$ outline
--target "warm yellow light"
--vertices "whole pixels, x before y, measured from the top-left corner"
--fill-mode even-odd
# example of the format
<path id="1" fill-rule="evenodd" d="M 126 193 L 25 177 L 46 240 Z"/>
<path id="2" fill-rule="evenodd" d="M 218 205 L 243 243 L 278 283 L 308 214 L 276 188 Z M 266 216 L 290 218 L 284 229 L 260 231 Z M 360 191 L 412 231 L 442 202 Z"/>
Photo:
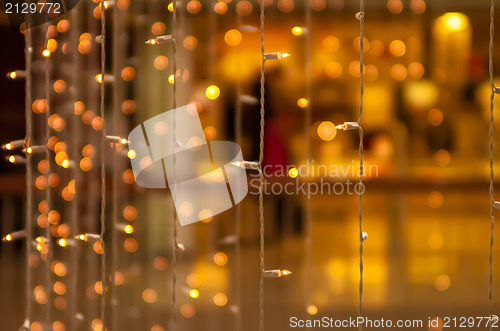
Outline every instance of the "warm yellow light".
<path id="1" fill-rule="evenodd" d="M 317 306 L 313 305 L 309 305 L 307 308 L 307 310 L 308 314 L 313 315 L 317 314 L 318 310 Z"/>
<path id="2" fill-rule="evenodd" d="M 31 154 L 33 150 L 32 151 L 32 147 L 28 147 L 26 150 L 26 153 Z"/>
<path id="3" fill-rule="evenodd" d="M 330 141 L 335 138 L 337 131 L 334 124 L 332 122 L 328 121 L 323 121 L 318 127 L 317 131 L 318 135 L 322 140 L 326 141 Z"/>
<path id="4" fill-rule="evenodd" d="M 99 83 L 102 83 L 103 79 L 103 78 L 102 74 L 98 74 L 95 76 L 95 80 Z"/>
<path id="5" fill-rule="evenodd" d="M 9 76 L 11 79 L 16 79 L 17 77 L 17 73 L 14 71 L 10 73 Z"/>
<path id="6" fill-rule="evenodd" d="M 12 150 L 13 147 L 11 143 L 7 143 L 5 146 L 5 149 L 8 150 Z"/>
<path id="7" fill-rule="evenodd" d="M 124 228 L 124 232 L 127 234 L 129 234 L 133 233 L 134 230 L 132 225 L 126 225 Z"/>
<path id="8" fill-rule="evenodd" d="M 284 277 L 285 276 L 292 274 L 292 272 L 288 270 L 282 270 L 281 273 Z"/>
<path id="9" fill-rule="evenodd" d="M 288 53 L 282 53 L 281 56 L 283 58 L 289 57 L 291 55 Z"/>
<path id="10" fill-rule="evenodd" d="M 167 8 L 170 12 L 174 12 L 172 11 L 174 10 L 173 3 L 169 3 L 167 7 Z"/>
<path id="11" fill-rule="evenodd" d="M 296 26 L 292 28 L 291 31 L 294 36 L 299 36 L 303 34 L 303 29 L 300 27 Z"/>
<path id="12" fill-rule="evenodd" d="M 450 13 L 446 13 L 439 18 L 438 17 L 438 22 L 440 22 L 444 26 L 447 31 L 451 32 L 455 32 L 459 31 L 464 30 L 469 27 L 469 20 L 467 16 L 461 13 L 455 12 L 448 12 Z"/>
<path id="13" fill-rule="evenodd" d="M 404 42 L 400 40 L 394 40 L 390 43 L 389 48 L 389 49 L 392 55 L 399 57 L 403 56 L 405 54 L 406 50 L 406 46 Z"/>
<path id="14" fill-rule="evenodd" d="M 12 154 L 9 158 L 9 162 L 14 163 L 16 162 L 16 157 L 13 155 Z"/>
<path id="15" fill-rule="evenodd" d="M 125 138 L 121 138 L 120 143 L 123 144 L 127 144 L 128 142 L 129 141 Z"/>
<path id="16" fill-rule="evenodd" d="M 228 259 L 227 255 L 226 254 L 222 252 L 219 252 L 215 254 L 213 259 L 215 264 L 219 266 L 223 266 L 227 263 Z"/>
<path id="17" fill-rule="evenodd" d="M 213 299 L 214 303 L 218 306 L 222 306 L 226 305 L 228 300 L 226 295 L 223 293 L 217 293 L 214 297 Z"/>
<path id="18" fill-rule="evenodd" d="M 195 299 L 199 297 L 199 291 L 196 289 L 191 289 L 189 294 L 191 298 Z"/>
<path id="19" fill-rule="evenodd" d="M 66 247 L 67 246 L 67 242 L 66 239 L 62 238 L 58 240 L 58 244 L 62 247 Z"/>
<path id="20" fill-rule="evenodd" d="M 299 173 L 297 169 L 295 168 L 291 168 L 288 172 L 288 173 L 291 178 L 295 178 L 297 177 Z"/>
<path id="21" fill-rule="evenodd" d="M 61 164 L 63 168 L 68 168 L 70 164 L 69 160 L 65 159 L 67 160 L 63 160 Z"/>
<path id="22" fill-rule="evenodd" d="M 240 43 L 242 39 L 242 35 L 240 31 L 235 29 L 230 29 L 232 30 L 228 30 L 225 34 L 224 39 L 227 44 L 231 46 L 236 46 Z"/>
<path id="23" fill-rule="evenodd" d="M 306 108 L 308 105 L 308 100 L 305 98 L 299 98 L 297 101 L 297 105 L 302 108 Z"/>
<path id="24" fill-rule="evenodd" d="M 8 241 L 12 241 L 12 236 L 13 235 L 9 234 L 5 236 L 5 240 Z"/>
<path id="25" fill-rule="evenodd" d="M 171 74 L 170 76 L 169 74 L 168 81 L 170 84 L 174 84 L 175 82 L 175 78 L 174 74 Z"/>
<path id="26" fill-rule="evenodd" d="M 220 94 L 220 88 L 215 85 L 209 85 L 211 86 L 207 87 L 206 91 L 205 95 L 206 93 L 207 98 L 213 100 L 218 98 Z"/>
<path id="27" fill-rule="evenodd" d="M 133 151 L 132 149 L 128 151 L 127 155 L 130 159 L 134 159 L 136 157 L 136 153 L 134 149 Z"/>
<path id="28" fill-rule="evenodd" d="M 51 53 L 48 49 L 44 49 L 46 50 L 43 50 L 42 55 L 45 57 L 49 57 Z"/>

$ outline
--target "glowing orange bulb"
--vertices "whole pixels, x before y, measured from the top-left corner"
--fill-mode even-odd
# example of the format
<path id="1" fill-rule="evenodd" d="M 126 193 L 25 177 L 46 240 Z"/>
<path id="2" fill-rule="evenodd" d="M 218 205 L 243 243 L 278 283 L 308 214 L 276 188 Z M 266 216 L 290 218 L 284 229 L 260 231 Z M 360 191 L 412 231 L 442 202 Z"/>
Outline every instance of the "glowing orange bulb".
<path id="1" fill-rule="evenodd" d="M 11 79 L 16 79 L 17 77 L 17 73 L 14 71 L 10 73 L 9 76 Z"/>
<path id="2" fill-rule="evenodd" d="M 11 234 L 9 234 L 5 236 L 5 240 L 8 241 L 12 241 L 12 239 L 13 239 Z"/>
<path id="3" fill-rule="evenodd" d="M 305 98 L 299 98 L 297 101 L 297 105 L 302 108 L 306 108 L 308 105 L 308 100 Z"/>
<path id="4" fill-rule="evenodd" d="M 220 94 L 220 88 L 215 85 L 209 85 L 211 86 L 207 87 L 205 94 L 206 94 L 207 98 L 213 100 L 218 98 Z"/>
<path id="5" fill-rule="evenodd" d="M 44 49 L 46 50 L 43 50 L 42 54 L 44 57 L 48 57 L 52 54 L 51 53 L 48 49 Z"/>
<path id="6" fill-rule="evenodd" d="M 127 234 L 129 234 L 133 233 L 134 230 L 132 225 L 126 225 L 124 228 L 124 232 Z"/>
<path id="7" fill-rule="evenodd" d="M 292 28 L 291 31 L 294 36 L 299 36 L 303 34 L 303 29 L 300 27 L 296 26 Z"/>
<path id="8" fill-rule="evenodd" d="M 295 168 L 291 168 L 288 173 L 291 178 L 295 178 L 297 177 L 299 173 L 297 169 Z"/>

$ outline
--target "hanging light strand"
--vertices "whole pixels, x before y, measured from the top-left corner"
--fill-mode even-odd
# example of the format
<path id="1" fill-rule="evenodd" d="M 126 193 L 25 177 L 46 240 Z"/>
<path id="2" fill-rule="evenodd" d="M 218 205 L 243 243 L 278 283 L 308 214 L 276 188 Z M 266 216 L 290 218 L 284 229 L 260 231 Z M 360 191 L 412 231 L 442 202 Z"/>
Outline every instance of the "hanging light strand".
<path id="1" fill-rule="evenodd" d="M 306 147 L 305 152 L 306 164 L 308 165 L 311 158 L 311 136 L 309 133 L 311 125 L 311 45 L 311 11 L 310 2 L 306 2 L 305 7 L 306 29 L 309 33 L 306 33 L 305 58 L 306 65 L 305 63 L 306 94 L 307 104 L 304 116 L 304 133 L 306 136 Z M 311 285 L 312 281 L 311 276 L 311 260 L 312 256 L 311 227 L 311 202 L 310 197 L 306 196 L 305 199 L 305 269 L 306 273 L 304 290 L 305 290 L 307 306 L 308 308 L 311 304 Z M 306 179 L 308 187 L 310 179 L 308 175 Z"/>
<path id="2" fill-rule="evenodd" d="M 360 164 L 359 184 L 360 188 L 359 193 L 358 220 L 359 218 L 359 270 L 360 274 L 359 285 L 359 293 L 358 316 L 362 318 L 363 280 L 363 243 L 366 237 L 363 231 L 362 204 L 362 200 L 364 191 L 363 184 L 363 177 L 364 173 L 363 166 L 363 130 L 361 125 L 363 112 L 363 96 L 364 92 L 363 77 L 364 55 L 364 44 L 363 40 L 364 36 L 364 20 L 365 16 L 364 9 L 364 0 L 360 0 L 360 12 L 356 14 L 356 18 L 360 21 L 360 90 L 359 113 L 358 123 L 359 139 L 359 154 Z M 359 325 L 359 330 L 363 330 L 362 324 Z"/>
<path id="3" fill-rule="evenodd" d="M 46 100 L 47 108 L 45 115 L 46 126 L 45 131 L 45 140 L 48 146 L 50 140 L 51 132 L 51 128 L 49 124 L 49 119 L 51 115 L 50 81 L 50 56 L 45 56 L 45 68 L 44 77 L 45 91 L 44 91 Z M 51 256 L 53 255 L 51 241 L 50 225 L 45 228 L 45 236 L 48 240 L 48 245 L 49 249 L 46 255 L 46 276 L 47 302 L 51 302 L 51 291 L 49 290 L 51 287 Z M 51 156 L 50 151 L 47 147 L 45 155 L 48 166 L 46 176 L 46 182 L 50 183 L 51 163 Z M 48 210 L 51 210 L 51 192 L 50 185 L 46 185 L 46 198 Z M 46 307 L 45 321 L 49 326 L 51 315 L 51 304 L 47 304 Z M 44 45 L 48 44 L 49 25 L 47 25 L 47 29 L 45 33 L 45 40 Z"/>
<path id="4" fill-rule="evenodd" d="M 106 330 L 106 290 L 107 286 L 106 267 L 106 251 L 104 237 L 106 229 L 105 226 L 106 200 L 106 184 L 105 151 L 106 143 L 105 106 L 105 83 L 100 84 L 100 115 L 104 123 L 102 128 L 100 149 L 101 173 L 101 198 L 100 221 L 100 234 L 102 254 L 101 255 L 101 284 L 102 288 L 101 295 L 101 306 L 100 315 L 102 326 L 102 330 Z M 101 74 L 104 83 L 105 75 L 106 53 L 105 49 L 106 41 L 106 19 L 105 0 L 100 3 L 102 13 L 101 20 L 101 34 L 102 38 L 101 43 Z"/>
<path id="5" fill-rule="evenodd" d="M 489 185 L 490 207 L 490 236 L 489 259 L 489 291 L 488 295 L 489 305 L 489 313 L 490 317 L 493 317 L 493 303 L 492 299 L 493 277 L 493 273 L 492 269 L 493 265 L 493 255 L 494 233 L 494 210 L 495 206 L 494 193 L 494 181 L 493 158 L 493 137 L 494 115 L 494 97 L 497 89 L 494 82 L 493 63 L 494 33 L 494 16 L 495 4 L 494 0 L 491 0 L 490 15 L 490 28 L 489 51 L 489 76 L 491 88 L 490 103 L 490 115 L 489 138 L 489 158 L 490 172 Z M 490 331 L 493 329 L 492 323 L 490 323 Z"/>
<path id="6" fill-rule="evenodd" d="M 177 214 L 174 208 L 173 215 L 173 235 L 172 258 L 172 301 L 173 309 L 172 314 L 173 330 L 177 330 L 177 302 L 176 293 L 177 281 L 176 277 L 177 257 L 177 251 L 179 248 L 177 230 Z M 174 77 L 174 81 L 172 85 L 173 90 L 172 95 L 173 110 L 176 108 L 176 102 L 177 80 L 175 76 L 177 70 L 176 51 L 176 41 L 175 43 L 177 24 L 177 16 L 176 18 L 178 2 L 173 0 L 172 23 L 172 61 Z M 176 142 L 176 123 L 174 115 L 173 124 L 173 141 Z M 175 179 L 176 157 L 174 153 L 173 158 L 173 175 Z M 174 186 L 173 196 L 175 196 L 176 190 Z"/>
<path id="7" fill-rule="evenodd" d="M 264 36 L 265 8 L 264 0 L 260 0 L 260 37 L 262 61 L 260 75 L 260 126 L 259 163 L 261 168 L 264 156 L 264 145 L 265 123 L 265 66 L 266 56 L 264 44 Z M 264 331 L 264 283 L 265 261 L 264 249 L 265 245 L 264 236 L 264 203 L 263 199 L 264 181 L 264 176 L 263 171 L 260 171 L 259 204 L 260 241 L 260 267 L 261 275 L 259 289 L 259 330 Z"/>
<path id="8" fill-rule="evenodd" d="M 26 300 L 25 323 L 27 323 L 29 328 L 32 318 L 32 269 L 30 265 L 30 260 L 33 249 L 31 241 L 33 230 L 33 218 L 32 214 L 33 204 L 33 191 L 32 187 L 33 179 L 33 171 L 31 161 L 31 155 L 26 155 L 26 222 L 25 226 L 26 242 L 26 277 L 25 282 Z M 25 67 L 27 73 L 25 83 L 25 106 L 26 128 L 26 139 L 30 138 L 33 134 L 32 121 L 32 112 L 31 108 L 32 100 L 31 84 L 32 80 L 31 70 L 32 58 L 32 33 L 30 28 L 27 28 L 25 32 Z"/>

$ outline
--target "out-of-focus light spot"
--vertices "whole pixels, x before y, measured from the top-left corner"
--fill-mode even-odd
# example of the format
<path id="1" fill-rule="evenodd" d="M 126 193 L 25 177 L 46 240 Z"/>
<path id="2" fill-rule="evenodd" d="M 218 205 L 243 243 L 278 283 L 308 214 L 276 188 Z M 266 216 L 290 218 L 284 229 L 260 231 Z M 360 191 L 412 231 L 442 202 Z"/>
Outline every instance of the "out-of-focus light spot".
<path id="1" fill-rule="evenodd" d="M 398 81 L 402 81 L 406 79 L 407 75 L 407 70 L 405 66 L 401 64 L 395 64 L 391 69 L 391 74 L 392 78 Z"/>
<path id="2" fill-rule="evenodd" d="M 468 28 L 470 24 L 468 18 L 465 14 L 456 12 L 448 12 L 441 16 L 437 20 L 437 24 L 441 27 L 447 32 L 456 32 L 464 30 Z"/>
<path id="3" fill-rule="evenodd" d="M 318 310 L 317 306 L 313 305 L 309 305 L 307 308 L 307 311 L 309 315 L 316 315 L 318 311 Z"/>
<path id="4" fill-rule="evenodd" d="M 430 109 L 427 114 L 427 118 L 429 123 L 434 126 L 439 126 L 442 122 L 444 117 L 442 111 L 438 109 L 434 108 L 432 109 Z"/>
<path id="5" fill-rule="evenodd" d="M 62 20 L 58 22 L 56 27 L 58 32 L 63 33 L 67 32 L 69 29 L 70 25 L 68 20 Z"/>
<path id="6" fill-rule="evenodd" d="M 308 102 L 307 98 L 299 98 L 297 101 L 297 105 L 301 108 L 306 108 L 308 106 Z"/>
<path id="7" fill-rule="evenodd" d="M 95 79 L 96 82 L 101 83 L 103 82 L 103 75 L 101 74 L 96 74 Z"/>
<path id="8" fill-rule="evenodd" d="M 168 4 L 167 7 L 168 11 L 173 12 L 174 10 L 174 5 L 172 2 Z"/>
<path id="9" fill-rule="evenodd" d="M 124 68 L 123 68 L 121 72 L 121 76 L 124 81 L 130 81 L 134 79 L 135 75 L 135 69 L 132 67 L 128 66 Z"/>
<path id="10" fill-rule="evenodd" d="M 214 296 L 213 300 L 216 305 L 220 307 L 224 306 L 226 305 L 228 300 L 226 295 L 223 293 L 218 293 Z"/>
<path id="11" fill-rule="evenodd" d="M 408 73 L 411 78 L 413 78 L 418 79 L 422 77 L 424 73 L 424 68 L 422 64 L 418 62 L 412 62 L 408 67 Z"/>
<path id="12" fill-rule="evenodd" d="M 450 277 L 448 275 L 444 274 L 442 274 L 435 278 L 434 283 L 434 287 L 439 291 L 445 291 L 450 287 L 451 281 Z"/>
<path id="13" fill-rule="evenodd" d="M 51 54 L 51 52 L 47 49 L 46 49 L 42 51 L 42 55 L 45 57 L 49 57 Z"/>
<path id="14" fill-rule="evenodd" d="M 136 109 L 136 105 L 135 101 L 131 100 L 125 100 L 122 104 L 122 109 L 123 113 L 128 114 L 126 115 L 134 113 Z"/>
<path id="15" fill-rule="evenodd" d="M 200 287 L 202 283 L 201 278 L 197 273 L 190 273 L 186 278 L 186 282 L 188 285 L 189 286 L 194 288 L 198 288 Z"/>
<path id="16" fill-rule="evenodd" d="M 218 86 L 214 85 L 209 85 L 211 86 L 208 86 L 205 92 L 206 97 L 211 100 L 217 99 L 218 98 L 220 94 L 220 90 Z"/>
<path id="17" fill-rule="evenodd" d="M 175 78 L 174 74 L 172 74 L 168 76 L 168 82 L 173 85 L 175 82 Z"/>
<path id="18" fill-rule="evenodd" d="M 329 76 L 331 78 L 339 78 L 342 74 L 342 67 L 338 62 L 334 61 L 330 62 L 325 66 L 325 71 L 328 77 Z"/>
<path id="19" fill-rule="evenodd" d="M 236 46 L 240 43 L 242 39 L 242 35 L 240 31 L 236 29 L 230 29 L 232 30 L 228 30 L 225 34 L 224 39 L 227 44 L 231 46 Z"/>
<path id="20" fill-rule="evenodd" d="M 132 253 L 136 252 L 138 248 L 138 243 L 136 239 L 132 238 L 127 238 L 124 242 L 124 247 L 127 252 Z"/>
<path id="21" fill-rule="evenodd" d="M 398 14 L 402 12 L 403 8 L 403 3 L 400 1 L 402 0 L 388 0 L 386 6 L 389 12 L 390 12 L 393 14 Z"/>
<path id="22" fill-rule="evenodd" d="M 154 35 L 158 36 L 164 34 L 166 30 L 166 27 L 164 23 L 160 22 L 155 22 L 152 26 L 151 30 Z"/>
<path id="23" fill-rule="evenodd" d="M 157 295 L 155 290 L 151 289 L 145 289 L 142 294 L 142 296 L 143 300 L 147 303 L 153 303 L 157 301 Z"/>
<path id="24" fill-rule="evenodd" d="M 295 168 L 291 168 L 288 172 L 289 177 L 294 178 L 296 178 L 297 177 L 299 173 L 297 169 Z"/>
<path id="25" fill-rule="evenodd" d="M 437 164 L 442 167 L 445 167 L 450 163 L 451 159 L 450 153 L 446 150 L 445 149 L 441 149 L 434 154 L 434 159 Z"/>
<path id="26" fill-rule="evenodd" d="M 222 252 L 219 252 L 215 254 L 213 258 L 215 264 L 219 266 L 223 266 L 227 263 L 228 259 L 228 258 L 226 254 Z"/>
<path id="27" fill-rule="evenodd" d="M 212 126 L 206 126 L 204 130 L 204 135 L 207 140 L 212 140 L 216 137 L 217 133 L 217 130 Z"/>
<path id="28" fill-rule="evenodd" d="M 66 266 L 62 263 L 60 262 L 58 262 L 54 265 L 53 270 L 54 274 L 60 277 L 62 277 L 66 275 L 67 271 Z"/>
<path id="29" fill-rule="evenodd" d="M 370 44 L 369 40 L 365 37 L 363 37 L 363 51 L 364 53 L 368 52 L 370 48 Z M 353 41 L 353 48 L 358 52 L 360 52 L 360 37 L 356 37 Z"/>
<path id="30" fill-rule="evenodd" d="M 247 16 L 251 14 L 253 10 L 253 6 L 250 1 L 244 0 L 240 1 L 239 1 L 236 6 L 236 11 L 239 15 L 243 16 Z"/>
<path id="31" fill-rule="evenodd" d="M 197 38 L 191 35 L 186 37 L 185 37 L 183 41 L 183 47 L 187 50 L 193 50 L 197 48 L 198 42 Z"/>
<path id="32" fill-rule="evenodd" d="M 406 52 L 406 46 L 404 42 L 400 40 L 394 40 L 390 43 L 389 48 L 389 52 L 390 50 L 391 54 L 397 57 L 399 57 L 403 56 Z"/>
<path id="33" fill-rule="evenodd" d="M 294 1 L 292 0 L 278 0 L 277 6 L 280 11 L 284 13 L 290 13 L 294 8 Z"/>
<path id="34" fill-rule="evenodd" d="M 133 206 L 131 205 L 127 205 L 123 210 L 123 217 L 128 221 L 133 221 L 137 218 L 138 212 L 137 214 L 137 209 Z"/>
<path id="35" fill-rule="evenodd" d="M 337 131 L 334 124 L 332 122 L 328 121 L 323 121 L 318 127 L 317 131 L 318 135 L 322 140 L 326 141 L 330 141 L 335 138 Z"/>
<path id="36" fill-rule="evenodd" d="M 429 235 L 428 239 L 428 243 L 430 248 L 435 250 L 439 249 L 443 246 L 444 242 L 444 238 L 442 234 L 439 232 L 433 232 Z"/>
<path id="37" fill-rule="evenodd" d="M 217 2 L 214 6 L 214 10 L 217 14 L 222 15 L 226 13 L 228 9 L 228 7 L 226 3 L 224 2 Z"/>
<path id="38" fill-rule="evenodd" d="M 135 150 L 132 149 L 128 151 L 127 155 L 130 159 L 134 159 L 136 157 L 136 153 Z"/>
<path id="39" fill-rule="evenodd" d="M 91 170 L 93 165 L 92 159 L 85 157 L 80 160 L 80 164 L 79 164 L 82 171 L 86 171 L 86 172 Z"/>
<path id="40" fill-rule="evenodd" d="M 191 14 L 196 14 L 201 11 L 202 6 L 201 2 L 196 0 L 192 0 L 188 2 L 187 7 L 187 11 Z"/>
<path id="41" fill-rule="evenodd" d="M 421 14 L 425 12 L 426 8 L 426 4 L 424 0 L 411 0 L 410 4 L 410 8 L 413 12 L 417 14 Z"/>
<path id="42" fill-rule="evenodd" d="M 328 36 L 323 39 L 322 44 L 325 51 L 330 52 L 334 52 L 338 50 L 340 44 L 338 38 L 337 38 L 334 36 Z"/>
<path id="43" fill-rule="evenodd" d="M 124 171 L 122 177 L 123 181 L 127 184 L 131 184 L 135 183 L 135 180 L 134 175 L 132 169 L 128 169 Z"/>
<path id="44" fill-rule="evenodd" d="M 168 259 L 163 256 L 158 256 L 154 258 L 153 264 L 156 270 L 161 271 L 165 271 L 168 267 Z"/>
<path id="45" fill-rule="evenodd" d="M 180 311 L 181 315 L 185 318 L 192 318 L 195 314 L 195 308 L 193 305 L 186 303 L 187 304 L 183 304 L 180 308 Z"/>
<path id="46" fill-rule="evenodd" d="M 443 197 L 441 193 L 437 191 L 432 191 L 427 197 L 427 203 L 429 207 L 435 209 L 441 207 L 443 203 Z"/>
<path id="47" fill-rule="evenodd" d="M 160 70 L 165 70 L 167 67 L 169 62 L 167 57 L 160 55 L 161 56 L 157 56 L 154 60 L 154 65 L 155 69 Z"/>

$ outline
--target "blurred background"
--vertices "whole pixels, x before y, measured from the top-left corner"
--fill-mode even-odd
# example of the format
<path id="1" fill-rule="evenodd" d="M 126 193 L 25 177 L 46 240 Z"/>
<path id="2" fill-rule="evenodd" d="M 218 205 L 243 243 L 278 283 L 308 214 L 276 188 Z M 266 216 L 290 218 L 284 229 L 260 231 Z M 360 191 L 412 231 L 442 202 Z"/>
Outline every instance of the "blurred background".
<path id="1" fill-rule="evenodd" d="M 101 3 L 84 0 L 63 16 L 27 31 L 24 26 L 13 31 L 6 14 L 0 15 L 2 55 L 0 144 L 27 138 L 23 147 L 0 151 L 0 232 L 3 237 L 29 227 L 32 236 L 0 243 L 0 318 L 3 330 L 16 330 L 27 321 L 31 330 L 102 330 L 101 241 L 76 241 L 75 235 L 100 232 L 101 206 L 105 209 L 106 323 L 107 330 L 173 330 L 174 313 L 178 330 L 255 330 L 259 323 L 259 206 L 255 187 L 238 207 L 191 225 L 177 228 L 179 241 L 185 248 L 172 263 L 173 204 L 168 190 L 145 189 L 135 185 L 125 144 L 109 138 L 102 144 L 102 134 L 126 138 L 131 129 L 150 118 L 173 108 L 174 82 L 177 107 L 195 102 L 207 140 L 238 141 L 245 160 L 259 160 L 260 68 L 261 64 L 259 4 L 256 0 L 178 1 L 175 10 L 177 20 L 175 66 L 172 43 L 145 44 L 151 38 L 172 34 L 172 3 L 164 0 L 118 0 L 106 2 L 105 63 L 106 73 L 103 80 L 101 73 Z M 364 229 L 369 236 L 364 245 L 364 312 L 369 318 L 397 319 L 488 315 L 488 256 L 490 241 L 489 163 L 488 144 L 490 86 L 488 75 L 489 1 L 367 0 L 365 9 L 364 70 L 364 163 L 374 169 L 367 174 L 363 206 Z M 358 180 L 358 131 L 335 131 L 334 125 L 358 120 L 360 57 L 358 2 L 339 0 L 265 0 L 265 52 L 290 53 L 290 57 L 266 61 L 266 130 L 264 164 L 273 167 L 324 165 L 351 169 L 346 173 L 290 177 L 286 174 L 268 173 L 267 183 L 351 183 Z M 268 193 L 264 196 L 266 269 L 290 269 L 291 276 L 265 280 L 265 325 L 267 329 L 289 330 L 289 318 L 353 317 L 357 315 L 359 271 L 358 195 L 327 193 L 306 196 Z M 30 80 L 26 79 L 25 38 L 31 39 Z M 105 164 L 105 201 L 101 200 L 101 163 Z M 105 89 L 104 120 L 100 111 L 101 83 Z M 500 284 L 497 258 L 493 259 L 495 284 Z M 500 174 L 499 152 L 495 145 L 495 171 Z M 176 304 L 171 297 L 174 272 L 176 276 Z M 499 71 L 499 51 L 494 53 L 494 71 Z M 305 30 L 307 5 L 311 15 L 311 26 Z M 41 146 L 28 153 L 28 146 Z M 494 284 L 494 299 L 500 293 Z"/>

